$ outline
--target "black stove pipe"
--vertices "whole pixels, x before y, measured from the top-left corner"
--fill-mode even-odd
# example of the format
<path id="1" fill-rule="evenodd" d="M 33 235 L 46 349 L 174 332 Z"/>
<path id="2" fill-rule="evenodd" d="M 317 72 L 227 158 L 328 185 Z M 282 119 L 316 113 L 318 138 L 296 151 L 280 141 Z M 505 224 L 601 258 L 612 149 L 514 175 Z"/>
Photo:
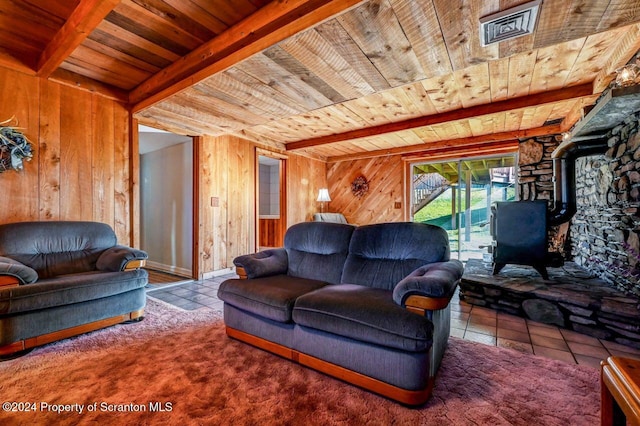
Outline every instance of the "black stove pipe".
<path id="1" fill-rule="evenodd" d="M 561 224 L 570 220 L 577 210 L 576 201 L 575 174 L 575 160 L 581 157 L 605 153 L 608 147 L 606 134 L 581 138 L 577 137 L 567 143 L 563 143 L 552 153 L 553 163 L 554 199 L 553 208 L 548 213 L 548 224 L 552 226 Z"/>

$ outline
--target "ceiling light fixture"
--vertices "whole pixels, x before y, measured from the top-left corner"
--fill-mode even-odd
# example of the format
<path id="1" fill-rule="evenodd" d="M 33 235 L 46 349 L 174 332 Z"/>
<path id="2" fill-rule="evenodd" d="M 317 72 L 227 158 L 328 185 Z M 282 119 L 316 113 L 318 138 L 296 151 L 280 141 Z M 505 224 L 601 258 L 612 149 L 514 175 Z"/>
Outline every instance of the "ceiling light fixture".
<path id="1" fill-rule="evenodd" d="M 480 21 L 480 40 L 483 47 L 493 43 L 499 42 L 530 34 L 533 32 L 541 0 L 536 0 L 481 18 Z"/>
<path id="2" fill-rule="evenodd" d="M 617 75 L 614 81 L 614 86 L 619 88 L 622 87 L 626 87 L 634 85 L 640 83 L 640 59 L 637 59 L 633 62 L 631 62 L 615 71 Z"/>

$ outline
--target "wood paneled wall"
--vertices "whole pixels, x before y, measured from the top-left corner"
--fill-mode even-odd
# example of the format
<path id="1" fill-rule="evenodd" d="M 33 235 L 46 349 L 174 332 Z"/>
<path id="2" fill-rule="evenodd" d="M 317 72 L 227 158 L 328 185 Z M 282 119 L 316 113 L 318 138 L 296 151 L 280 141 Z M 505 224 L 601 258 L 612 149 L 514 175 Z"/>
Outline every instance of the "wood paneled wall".
<path id="1" fill-rule="evenodd" d="M 0 175 L 0 184 L 3 202 L 0 211 L 0 223 L 36 220 L 88 220 L 104 222 L 112 226 L 121 244 L 131 244 L 131 227 L 130 204 L 131 200 L 129 112 L 123 105 L 99 96 L 0 67 L 0 122 L 15 116 L 26 135 L 33 144 L 34 156 L 21 172 L 6 172 Z"/>
<path id="2" fill-rule="evenodd" d="M 199 235 L 200 243 L 199 258 L 201 275 L 233 267 L 233 259 L 238 255 L 256 252 L 256 204 L 255 200 L 256 182 L 255 176 L 256 164 L 256 144 L 234 136 L 208 137 L 197 138 L 200 165 L 199 172 L 200 216 Z M 290 154 L 287 158 L 287 227 L 299 222 L 311 220 L 313 214 L 316 210 L 315 198 L 320 187 L 326 184 L 326 167 L 324 162 Z"/>
<path id="3" fill-rule="evenodd" d="M 348 222 L 360 225 L 385 222 L 395 222 L 404 220 L 404 210 L 403 183 L 404 163 L 400 156 L 387 156 L 370 159 L 354 160 L 327 164 L 327 178 L 329 192 L 332 200 L 328 205 L 327 211 L 343 213 Z M 351 183 L 360 175 L 364 176 L 369 181 L 369 192 L 360 198 L 354 195 L 351 190 Z M 400 203 L 400 208 L 396 208 L 396 203 Z"/>

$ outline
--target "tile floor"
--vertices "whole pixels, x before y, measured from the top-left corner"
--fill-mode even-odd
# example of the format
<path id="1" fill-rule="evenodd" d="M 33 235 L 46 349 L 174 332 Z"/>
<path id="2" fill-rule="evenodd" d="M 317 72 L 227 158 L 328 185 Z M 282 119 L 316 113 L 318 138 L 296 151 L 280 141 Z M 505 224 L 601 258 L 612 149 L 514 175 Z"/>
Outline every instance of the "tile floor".
<path id="1" fill-rule="evenodd" d="M 548 325 L 462 302 L 456 293 L 452 301 L 451 335 L 463 339 L 495 346 L 503 347 L 571 363 L 584 364 L 599 368 L 600 361 L 611 355 L 640 358 L 640 350 Z M 216 296 L 219 285 L 226 279 L 235 276 L 231 274 L 206 280 L 172 285 L 148 287 L 147 295 L 186 310 L 207 309 L 222 311 L 222 302 Z"/>

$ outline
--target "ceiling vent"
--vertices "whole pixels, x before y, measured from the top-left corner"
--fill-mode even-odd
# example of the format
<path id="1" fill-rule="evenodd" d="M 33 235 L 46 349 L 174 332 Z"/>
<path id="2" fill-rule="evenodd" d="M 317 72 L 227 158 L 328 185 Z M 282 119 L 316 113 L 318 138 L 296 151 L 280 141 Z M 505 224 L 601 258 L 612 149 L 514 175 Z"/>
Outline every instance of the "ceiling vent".
<path id="1" fill-rule="evenodd" d="M 536 0 L 521 5 L 480 19 L 480 40 L 483 47 L 491 44 L 533 33 L 539 6 L 542 0 Z"/>

